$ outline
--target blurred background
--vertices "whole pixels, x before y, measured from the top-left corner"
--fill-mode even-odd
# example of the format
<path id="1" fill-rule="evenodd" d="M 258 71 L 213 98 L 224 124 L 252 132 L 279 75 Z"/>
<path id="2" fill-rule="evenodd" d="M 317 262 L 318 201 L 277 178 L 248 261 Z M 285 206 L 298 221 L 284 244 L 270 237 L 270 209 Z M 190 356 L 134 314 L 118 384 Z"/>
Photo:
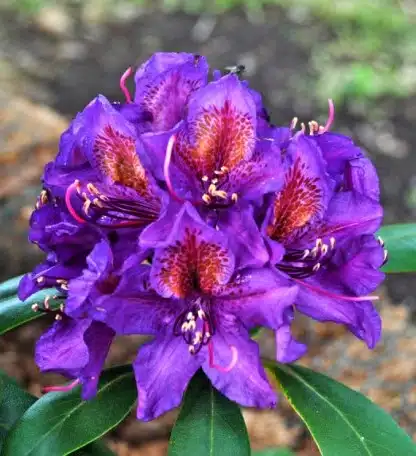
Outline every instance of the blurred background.
<path id="1" fill-rule="evenodd" d="M 41 259 L 40 252 L 26 240 L 28 219 L 40 189 L 40 177 L 44 164 L 56 154 L 59 137 L 71 118 L 99 92 L 113 100 L 123 99 L 118 84 L 120 76 L 128 66 L 140 64 L 155 51 L 186 51 L 206 55 L 213 69 L 243 63 L 252 86 L 263 93 L 274 123 L 287 126 L 295 115 L 303 121 L 315 120 L 325 124 L 328 98 L 333 98 L 336 106 L 335 130 L 351 135 L 374 161 L 380 174 L 386 224 L 415 220 L 416 210 L 416 0 L 117 0 L 0 0 L 0 280 L 28 271 Z M 328 325 L 312 325 L 299 318 L 297 332 L 311 344 L 311 354 L 303 361 L 364 392 L 392 413 L 409 432 L 416 436 L 416 330 L 414 326 L 416 281 L 409 276 L 389 276 L 380 292 L 385 331 L 383 341 L 375 352 L 369 353 L 341 329 Z M 319 454 L 299 421 L 283 401 L 278 411 L 244 411 L 254 448 L 276 445 L 289 447 L 304 456 Z M 32 362 L 33 342 L 47 323 L 42 322 L 7 335 L 0 343 L 0 366 L 16 377 L 34 393 L 39 394 L 42 380 Z M 112 445 L 119 455 L 164 455 L 174 412 L 155 422 L 144 424 L 129 420 L 111 435 Z M 133 358 L 138 340 L 124 339 L 115 345 L 110 362 L 121 363 Z M 267 333 L 262 339 L 263 352 L 272 354 L 272 343 Z"/>

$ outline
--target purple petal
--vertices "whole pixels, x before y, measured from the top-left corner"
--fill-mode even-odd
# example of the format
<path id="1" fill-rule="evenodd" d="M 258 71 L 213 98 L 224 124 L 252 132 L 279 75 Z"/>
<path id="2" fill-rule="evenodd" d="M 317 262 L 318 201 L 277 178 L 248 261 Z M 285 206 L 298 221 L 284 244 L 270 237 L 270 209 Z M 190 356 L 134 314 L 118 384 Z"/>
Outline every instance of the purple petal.
<path id="1" fill-rule="evenodd" d="M 226 237 L 218 231 L 205 224 L 196 211 L 189 203 L 185 203 L 182 208 L 166 241 L 166 247 L 157 249 L 153 259 L 151 277 L 151 283 L 154 289 L 162 296 L 167 298 L 173 296 L 183 298 L 191 294 L 195 287 L 197 281 L 197 288 L 204 293 L 211 294 L 216 287 L 227 283 L 233 273 L 235 261 L 234 256 L 229 249 Z"/>
<path id="2" fill-rule="evenodd" d="M 149 196 L 150 186 L 147 174 L 143 166 L 139 155 L 144 153 L 133 126 L 102 96 L 98 96 L 84 111 L 84 115 L 86 126 L 83 139 L 89 160 L 92 165 L 101 175 L 102 180 L 110 184 L 117 183 L 133 189 L 140 195 L 144 197 Z"/>
<path id="3" fill-rule="evenodd" d="M 188 348 L 181 337 L 174 337 L 170 334 L 165 336 L 159 336 L 153 341 L 142 346 L 134 363 L 134 368 L 138 392 L 137 419 L 149 421 L 178 406 L 181 402 L 183 394 L 190 380 L 201 365 L 199 357 L 190 355 Z"/>
<path id="4" fill-rule="evenodd" d="M 347 163 L 345 174 L 345 185 L 347 190 L 356 191 L 376 201 L 379 201 L 380 195 L 379 181 L 376 169 L 370 160 L 366 158 L 357 158 Z"/>
<path id="5" fill-rule="evenodd" d="M 250 266 L 256 266 L 260 267 L 269 261 L 269 255 L 261 234 L 253 218 L 253 211 L 251 207 L 244 209 L 240 207 L 221 212 L 218 219 L 218 226 L 222 232 L 226 233 L 228 237 L 230 245 L 236 257 L 236 269 L 241 269 Z"/>
<path id="6" fill-rule="evenodd" d="M 384 278 L 384 274 L 377 269 L 383 264 L 384 254 L 383 249 L 372 236 L 363 236 L 345 243 L 330 263 L 313 277 L 301 281 L 297 280 L 299 287 L 299 294 L 296 307 L 299 311 L 320 321 L 331 321 L 344 324 L 358 337 L 364 340 L 370 348 L 374 347 L 380 336 L 381 326 L 380 318 L 371 301 L 364 299 L 366 295 L 374 290 Z M 354 301 L 355 296 L 361 300 Z"/>
<path id="7" fill-rule="evenodd" d="M 173 323 L 178 313 L 178 303 L 161 297 L 149 288 L 149 278 L 150 266 L 142 265 L 140 257 L 137 256 L 128 260 L 130 266 L 123 271 L 120 282 L 114 292 L 110 295 L 103 296 L 95 300 L 91 312 L 91 318 L 104 322 L 118 334 L 137 334 L 156 335 L 163 331 Z"/>
<path id="8" fill-rule="evenodd" d="M 68 298 L 66 302 L 66 313 L 71 316 L 80 316 L 86 312 L 90 306 L 89 297 L 93 300 L 97 298 L 100 294 L 108 291 L 112 288 L 114 289 L 118 282 L 118 278 L 110 275 L 113 270 L 113 255 L 109 243 L 103 240 L 96 245 L 87 258 L 87 267 L 80 276 L 70 281 L 69 287 Z"/>
<path id="9" fill-rule="evenodd" d="M 302 133 L 298 133 L 291 141 L 286 154 L 286 158 L 288 165 L 283 188 L 277 195 L 273 203 L 273 209 L 267 222 L 266 233 L 274 240 L 279 241 L 286 245 L 298 238 L 307 229 L 319 223 L 325 213 L 333 193 L 333 187 L 334 183 L 326 172 L 326 165 L 321 155 L 320 151 L 312 141 Z"/>
<path id="10" fill-rule="evenodd" d="M 319 134 L 311 137 L 311 140 L 315 142 L 321 150 L 323 156 L 327 163 L 327 170 L 330 175 L 337 179 L 342 176 L 348 163 L 352 160 L 357 159 L 363 156 L 361 149 L 354 144 L 351 138 L 340 134 L 328 132 L 323 134 Z"/>
<path id="11" fill-rule="evenodd" d="M 85 401 L 91 398 L 96 394 L 99 377 L 109 350 L 110 346 L 115 335 L 114 331 L 102 323 L 98 322 L 92 322 L 88 329 L 85 331 L 84 340 L 89 352 L 89 360 L 82 372 L 81 382 L 83 383 L 82 397 Z"/>
<path id="12" fill-rule="evenodd" d="M 88 319 L 78 321 L 65 317 L 56 323 L 37 341 L 35 352 L 35 360 L 42 372 L 55 372 L 70 378 L 79 378 L 83 385 L 83 399 L 91 398 L 95 394 L 97 382 L 112 339 L 114 335 L 113 331 L 101 323 L 92 323 Z"/>
<path id="13" fill-rule="evenodd" d="M 271 140 L 257 141 L 255 152 L 250 160 L 242 160 L 230 173 L 229 177 L 230 181 L 229 185 L 233 192 L 237 193 L 239 199 L 254 201 L 258 200 L 265 194 L 278 191 L 283 187 L 284 181 L 284 175 L 280 151 Z"/>
<path id="14" fill-rule="evenodd" d="M 250 339 L 247 331 L 242 327 L 236 325 L 235 317 L 228 315 L 223 315 L 211 342 L 213 351 L 213 362 L 206 360 L 203 365 L 203 369 L 215 388 L 231 400 L 243 406 L 265 408 L 275 407 L 277 401 L 276 394 L 269 383 L 261 362 L 258 345 Z M 233 360 L 233 350 L 237 359 Z"/>
<path id="15" fill-rule="evenodd" d="M 207 83 L 208 66 L 205 58 L 197 55 L 184 53 L 160 53 L 155 54 L 137 70 L 135 77 L 136 88 L 135 103 L 139 105 L 142 111 L 151 113 L 153 131 L 163 131 L 171 129 L 183 117 L 190 95 Z"/>
<path id="16" fill-rule="evenodd" d="M 189 101 L 188 114 L 184 125 L 178 133 L 174 151 L 174 155 L 180 165 L 187 173 L 200 179 L 204 176 L 211 178 L 215 176 L 214 172 L 224 166 L 230 171 L 243 159 L 249 160 L 254 151 L 256 132 L 256 110 L 254 102 L 250 94 L 235 75 L 228 75 L 208 85 L 194 94 Z"/>
<path id="17" fill-rule="evenodd" d="M 346 237 L 353 237 L 365 234 L 374 234 L 380 226 L 383 214 L 383 210 L 378 202 L 365 196 L 361 193 L 348 191 L 337 193 L 332 200 L 327 211 L 325 219 L 320 226 L 316 227 L 316 231 L 308 233 L 303 240 L 320 238 L 324 239 L 332 236 L 336 238 L 337 242 Z"/>
<path id="18" fill-rule="evenodd" d="M 248 269 L 241 273 L 236 275 L 230 283 L 223 288 L 217 298 L 223 307 L 224 311 L 234 314 L 249 329 L 258 326 L 264 326 L 273 329 L 278 329 L 283 325 L 287 324 L 286 313 L 286 308 L 292 308 L 296 299 L 298 288 L 289 280 L 284 276 L 276 271 L 266 268 L 260 269 Z"/>
<path id="19" fill-rule="evenodd" d="M 307 346 L 294 339 L 291 333 L 290 325 L 294 318 L 293 314 L 294 314 L 293 308 L 287 308 L 285 310 L 283 316 L 284 324 L 275 331 L 276 351 L 276 358 L 278 362 L 286 363 L 290 363 L 295 361 L 302 357 L 307 352 Z"/>

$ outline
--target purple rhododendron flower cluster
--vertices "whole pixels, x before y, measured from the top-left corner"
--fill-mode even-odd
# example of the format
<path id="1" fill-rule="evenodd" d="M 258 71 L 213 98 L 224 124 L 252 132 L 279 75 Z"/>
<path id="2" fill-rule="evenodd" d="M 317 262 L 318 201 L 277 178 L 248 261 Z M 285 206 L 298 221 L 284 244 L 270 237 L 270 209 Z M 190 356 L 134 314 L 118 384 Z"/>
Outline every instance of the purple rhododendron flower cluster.
<path id="1" fill-rule="evenodd" d="M 322 127 L 313 121 L 297 131 L 295 118 L 287 128 L 272 125 L 260 95 L 236 74 L 215 72 L 209 82 L 206 58 L 188 53 L 156 53 L 134 73 L 135 94 L 132 98 L 124 85 L 131 69 L 120 80 L 127 102 L 115 104 L 99 94 L 74 120 L 62 136 L 56 159 L 45 167 L 42 190 L 30 222 L 30 239 L 46 253 L 46 260 L 23 278 L 18 293 L 22 300 L 42 288 L 55 287 L 67 302 L 56 314 L 56 323 L 37 341 L 36 362 L 42 371 L 59 373 L 74 380 L 69 387 L 82 383 L 82 398 L 92 398 L 111 343 L 117 335 L 144 334 L 153 338 L 140 348 L 134 365 L 139 397 L 137 418 L 149 421 L 179 404 L 191 376 L 201 367 L 214 386 L 230 399 L 244 406 L 273 407 L 277 397 L 262 367 L 257 343 L 250 337 L 250 329 L 266 326 L 275 332 L 277 361 L 290 363 L 304 354 L 306 347 L 291 336 L 291 325 L 296 310 L 316 320 L 344 324 L 372 349 L 378 341 L 382 323 L 369 295 L 384 279 L 380 268 L 387 258 L 381 240 L 374 237 L 382 218 L 377 174 L 371 162 L 348 136 L 327 132 L 334 118 L 331 101 L 328 124 Z"/>

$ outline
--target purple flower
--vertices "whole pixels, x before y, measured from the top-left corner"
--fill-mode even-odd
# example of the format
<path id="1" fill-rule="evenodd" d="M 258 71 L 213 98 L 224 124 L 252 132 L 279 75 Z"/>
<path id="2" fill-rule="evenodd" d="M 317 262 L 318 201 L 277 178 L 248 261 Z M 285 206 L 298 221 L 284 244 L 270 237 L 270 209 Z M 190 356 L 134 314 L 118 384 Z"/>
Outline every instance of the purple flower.
<path id="1" fill-rule="evenodd" d="M 279 189 L 282 184 L 280 150 L 268 135 L 272 132 L 271 128 L 265 129 L 263 120 L 258 112 L 259 99 L 254 97 L 252 91 L 234 75 L 228 75 L 210 83 L 192 94 L 189 100 L 186 117 L 171 131 L 157 134 L 149 133 L 142 136 L 143 140 L 154 160 L 154 166 L 156 170 L 164 163 L 164 177 L 172 196 L 180 201 L 190 200 L 197 206 L 210 209 L 227 209 L 233 206 L 239 201 L 255 201 L 265 194 Z M 261 128 L 257 128 L 261 118 Z"/>
<path id="2" fill-rule="evenodd" d="M 358 337 L 364 340 L 370 348 L 374 347 L 380 337 L 381 329 L 380 317 L 371 302 L 378 297 L 368 296 L 383 280 L 384 274 L 378 270 L 387 259 L 382 243 L 373 238 L 375 231 L 379 228 L 382 217 L 382 209 L 379 203 L 378 178 L 371 163 L 348 137 L 325 132 L 320 132 L 310 135 L 300 132 L 292 135 L 290 131 L 281 131 L 281 146 L 284 152 L 286 164 L 285 183 L 282 189 L 271 198 L 263 225 L 263 231 L 268 239 L 272 260 L 278 270 L 299 286 L 299 293 L 296 300 L 296 309 L 318 321 L 332 321 L 345 324 Z M 278 358 L 282 361 L 293 361 L 299 354 L 289 349 Z M 281 245 L 285 250 L 281 256 Z"/>
<path id="3" fill-rule="evenodd" d="M 268 382 L 260 360 L 257 344 L 250 339 L 249 330 L 260 325 L 278 330 L 286 325 L 287 311 L 291 311 L 297 287 L 289 285 L 285 277 L 279 277 L 269 269 L 246 269 L 240 273 L 235 271 L 236 255 L 229 247 L 227 237 L 220 232 L 206 225 L 191 205 L 187 202 L 174 220 L 171 232 L 164 242 L 160 242 L 156 247 L 151 267 L 134 265 L 112 296 L 100 301 L 104 321 L 119 333 L 141 333 L 155 335 L 154 340 L 141 348 L 134 365 L 139 394 L 138 419 L 151 420 L 179 404 L 187 384 L 196 371 L 201 367 L 211 380 L 214 386 L 231 399 L 244 406 L 271 407 L 276 403 L 275 394 Z"/>
<path id="4" fill-rule="evenodd" d="M 152 340 L 140 348 L 134 366 L 139 396 L 137 417 L 149 421 L 179 404 L 189 381 L 200 367 L 219 391 L 242 406 L 273 407 L 277 400 L 260 361 L 258 345 L 250 338 L 250 330 L 259 326 L 275 330 L 277 360 L 286 362 L 298 359 L 307 348 L 290 335 L 295 309 L 317 320 L 343 323 L 372 349 L 380 336 L 381 322 L 369 295 L 384 278 L 379 269 L 387 257 L 381 242 L 373 237 L 382 219 L 377 175 L 373 166 L 348 137 L 327 132 L 334 116 L 332 103 L 326 127 L 310 122 L 310 134 L 290 128 L 272 127 L 260 95 L 234 74 L 222 76 L 217 70 L 209 83 L 206 58 L 188 53 L 156 53 L 135 72 L 135 97 L 130 96 L 124 81 L 134 72 L 130 67 L 121 78 L 120 85 L 127 102 L 114 104 L 100 94 L 78 115 L 63 134 L 56 159 L 45 167 L 42 192 L 31 219 L 29 238 L 46 253 L 46 260 L 23 278 L 18 294 L 23 299 L 42 287 L 55 287 L 67 301 L 56 314 L 56 323 L 38 341 L 35 358 L 41 370 L 58 372 L 73 380 L 64 390 L 81 383 L 84 398 L 92 397 L 110 345 L 116 335 L 142 334 L 152 336 Z"/>

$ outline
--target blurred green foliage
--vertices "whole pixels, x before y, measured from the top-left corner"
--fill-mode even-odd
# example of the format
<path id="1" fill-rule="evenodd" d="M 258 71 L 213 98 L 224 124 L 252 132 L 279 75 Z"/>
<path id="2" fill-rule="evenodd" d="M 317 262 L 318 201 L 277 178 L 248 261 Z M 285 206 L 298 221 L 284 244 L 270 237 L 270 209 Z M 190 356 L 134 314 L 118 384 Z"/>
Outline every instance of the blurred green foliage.
<path id="1" fill-rule="evenodd" d="M 330 40 L 317 37 L 313 43 L 303 37 L 303 44 L 310 53 L 311 78 L 304 78 L 302 85 L 306 91 L 312 82 L 317 98 L 326 98 L 329 93 L 338 103 L 352 99 L 366 102 L 385 96 L 404 97 L 416 93 L 416 8 L 413 0 L 220 0 L 121 0 L 117 3 L 135 4 L 141 7 L 160 8 L 166 11 L 182 10 L 190 14 L 218 14 L 235 7 L 244 7 L 250 20 L 267 20 L 264 8 L 274 4 L 283 8 L 294 23 L 307 25 L 317 19 L 327 27 L 331 35 Z M 7 3 L 30 13 L 48 4 L 57 4 L 51 0 L 0 0 L 0 5 Z M 96 4 L 110 9 L 116 4 L 111 0 L 95 0 Z M 62 3 L 87 3 L 93 0 L 62 0 Z"/>

